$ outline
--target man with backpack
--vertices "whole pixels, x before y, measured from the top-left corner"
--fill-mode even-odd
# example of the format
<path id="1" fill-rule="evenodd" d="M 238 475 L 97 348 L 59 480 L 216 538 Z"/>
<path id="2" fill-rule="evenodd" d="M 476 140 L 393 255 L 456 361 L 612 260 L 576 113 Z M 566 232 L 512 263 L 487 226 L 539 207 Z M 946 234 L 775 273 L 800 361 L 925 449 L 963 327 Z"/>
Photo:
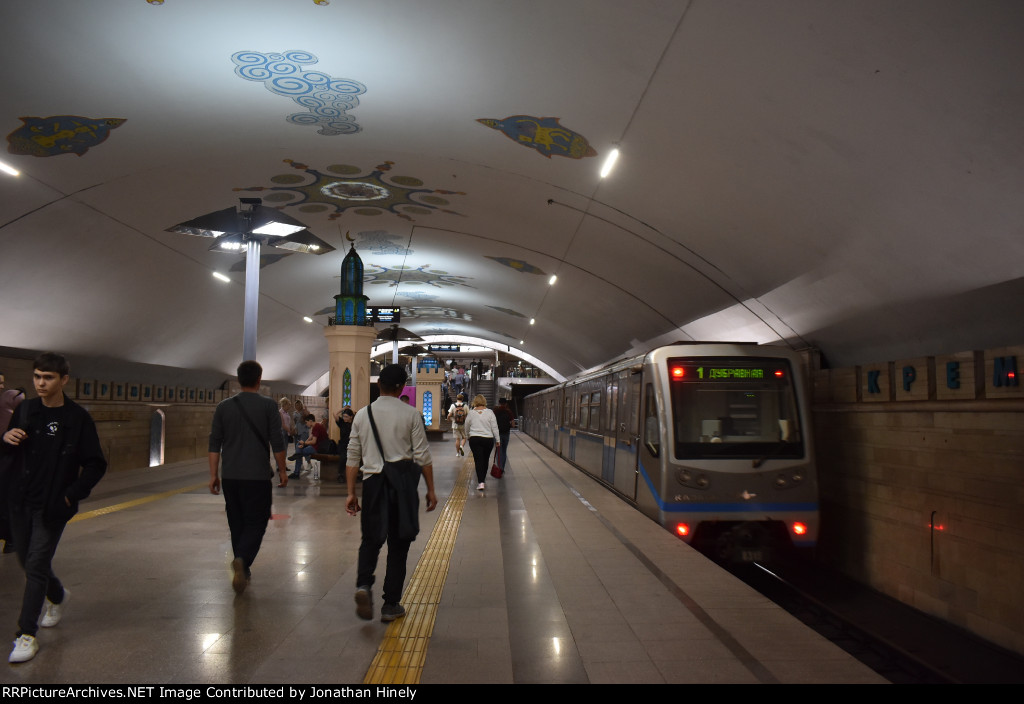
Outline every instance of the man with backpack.
<path id="1" fill-rule="evenodd" d="M 465 400 L 464 394 L 458 393 L 456 402 L 451 405 L 447 417 L 453 424 L 452 426 L 455 437 L 456 451 L 457 456 L 464 456 L 464 446 L 467 440 L 465 430 L 465 422 L 468 410 Z"/>

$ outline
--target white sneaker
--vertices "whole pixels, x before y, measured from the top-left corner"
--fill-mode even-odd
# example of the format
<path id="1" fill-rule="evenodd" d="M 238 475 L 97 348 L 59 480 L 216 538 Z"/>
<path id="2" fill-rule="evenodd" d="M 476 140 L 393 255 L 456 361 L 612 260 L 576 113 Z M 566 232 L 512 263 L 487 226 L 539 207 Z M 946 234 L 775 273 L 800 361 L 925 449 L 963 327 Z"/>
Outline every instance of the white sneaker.
<path id="1" fill-rule="evenodd" d="M 50 628 L 56 626 L 61 620 L 63 614 L 63 610 L 66 606 L 70 597 L 70 591 L 64 587 L 64 593 L 63 600 L 58 604 L 53 603 L 47 598 L 45 602 L 41 620 L 39 626 L 46 628 Z"/>
<path id="2" fill-rule="evenodd" d="M 477 489 L 480 491 L 484 491 L 485 489 L 485 484 L 484 482 L 480 482 L 478 485 Z"/>
<path id="3" fill-rule="evenodd" d="M 14 663 L 25 662 L 32 659 L 37 653 L 39 648 L 36 638 L 30 635 L 23 634 L 14 641 L 12 651 L 9 657 L 9 662 Z"/>

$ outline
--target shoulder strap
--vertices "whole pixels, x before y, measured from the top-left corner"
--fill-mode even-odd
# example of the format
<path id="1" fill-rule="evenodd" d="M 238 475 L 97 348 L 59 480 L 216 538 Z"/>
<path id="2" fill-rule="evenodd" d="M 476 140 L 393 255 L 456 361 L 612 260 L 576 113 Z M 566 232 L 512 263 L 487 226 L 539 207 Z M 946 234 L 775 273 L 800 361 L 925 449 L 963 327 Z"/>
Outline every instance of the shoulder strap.
<path id="1" fill-rule="evenodd" d="M 374 420 L 372 410 L 372 404 L 368 404 L 367 411 L 373 435 L 380 454 L 381 460 L 383 462 L 387 462 L 378 434 L 377 427 Z"/>
<path id="2" fill-rule="evenodd" d="M 237 395 L 231 397 L 236 403 L 241 411 L 244 418 L 252 431 L 260 441 L 263 446 L 269 446 L 268 440 L 260 431 L 247 412 L 244 406 Z"/>

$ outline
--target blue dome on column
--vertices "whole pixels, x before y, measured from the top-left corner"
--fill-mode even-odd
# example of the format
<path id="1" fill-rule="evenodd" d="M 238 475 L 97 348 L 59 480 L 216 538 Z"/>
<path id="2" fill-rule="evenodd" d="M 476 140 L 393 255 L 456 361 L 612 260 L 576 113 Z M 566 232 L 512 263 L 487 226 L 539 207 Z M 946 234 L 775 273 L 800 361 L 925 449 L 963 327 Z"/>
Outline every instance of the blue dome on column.
<path id="1" fill-rule="evenodd" d="M 341 293 L 336 296 L 335 325 L 366 325 L 366 303 L 368 299 L 363 293 L 363 264 L 353 245 L 342 261 L 340 276 L 341 280 Z"/>

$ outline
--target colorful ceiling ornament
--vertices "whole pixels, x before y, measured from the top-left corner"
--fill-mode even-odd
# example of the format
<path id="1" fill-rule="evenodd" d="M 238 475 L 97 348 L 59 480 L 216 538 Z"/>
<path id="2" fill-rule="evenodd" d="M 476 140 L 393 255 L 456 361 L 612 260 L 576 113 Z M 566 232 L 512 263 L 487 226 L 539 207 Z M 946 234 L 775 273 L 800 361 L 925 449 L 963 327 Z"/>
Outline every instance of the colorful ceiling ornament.
<path id="1" fill-rule="evenodd" d="M 59 115 L 42 118 L 38 117 L 20 117 L 24 124 L 12 132 L 7 137 L 8 151 L 13 154 L 46 157 L 71 153 L 82 156 L 91 148 L 105 141 L 112 131 L 127 121 L 123 118 L 90 118 L 73 115 Z"/>
<path id="2" fill-rule="evenodd" d="M 596 152 L 583 135 L 560 125 L 558 117 L 537 117 L 526 115 L 513 115 L 500 120 L 488 118 L 477 119 L 477 122 L 500 132 L 518 144 L 531 148 L 549 159 L 553 155 L 576 159 L 597 156 Z"/>
<path id="3" fill-rule="evenodd" d="M 545 272 L 540 268 L 521 260 L 514 259 L 506 257 L 497 257 L 484 255 L 485 257 L 503 265 L 513 269 L 521 273 L 540 275 L 545 275 Z"/>
<path id="4" fill-rule="evenodd" d="M 424 285 L 439 287 L 459 285 L 474 288 L 466 283 L 471 277 L 452 275 L 445 271 L 432 269 L 427 265 L 416 267 L 399 266 L 392 268 L 370 265 L 364 269 L 364 280 L 367 285 L 383 285 L 398 286 L 399 284 Z"/>
<path id="5" fill-rule="evenodd" d="M 393 255 L 406 256 L 413 253 L 412 249 L 399 244 L 407 238 L 380 230 L 374 231 L 366 231 L 358 233 L 358 249 L 372 255 L 382 256 L 387 255 Z"/>
<path id="6" fill-rule="evenodd" d="M 361 129 L 354 117 L 345 113 L 359 105 L 358 96 L 366 92 L 366 85 L 352 79 L 336 78 L 318 71 L 307 71 L 304 67 L 318 62 L 317 56 L 300 50 L 292 50 L 281 53 L 264 53 L 253 51 L 238 51 L 230 57 L 236 66 L 235 73 L 246 80 L 261 82 L 271 92 L 291 99 L 306 111 L 287 116 L 286 120 L 294 124 L 319 126 L 318 134 L 329 136 L 359 133 Z"/>
<path id="7" fill-rule="evenodd" d="M 375 216 L 390 212 L 405 220 L 413 220 L 412 215 L 428 215 L 435 211 L 458 215 L 455 211 L 442 207 L 451 203 L 440 195 L 465 195 L 465 192 L 420 188 L 424 181 L 410 176 L 393 176 L 384 181 L 384 174 L 392 169 L 394 162 L 385 161 L 368 174 L 360 175 L 363 169 L 357 166 L 338 164 L 328 166 L 323 173 L 294 160 L 286 159 L 293 169 L 304 171 L 306 175 L 291 173 L 281 174 L 270 178 L 279 186 L 235 188 L 234 191 L 261 192 L 272 191 L 262 197 L 265 204 L 281 209 L 295 206 L 299 211 L 311 213 L 333 211 L 328 219 L 336 219 L 347 211 L 366 216 Z"/>

